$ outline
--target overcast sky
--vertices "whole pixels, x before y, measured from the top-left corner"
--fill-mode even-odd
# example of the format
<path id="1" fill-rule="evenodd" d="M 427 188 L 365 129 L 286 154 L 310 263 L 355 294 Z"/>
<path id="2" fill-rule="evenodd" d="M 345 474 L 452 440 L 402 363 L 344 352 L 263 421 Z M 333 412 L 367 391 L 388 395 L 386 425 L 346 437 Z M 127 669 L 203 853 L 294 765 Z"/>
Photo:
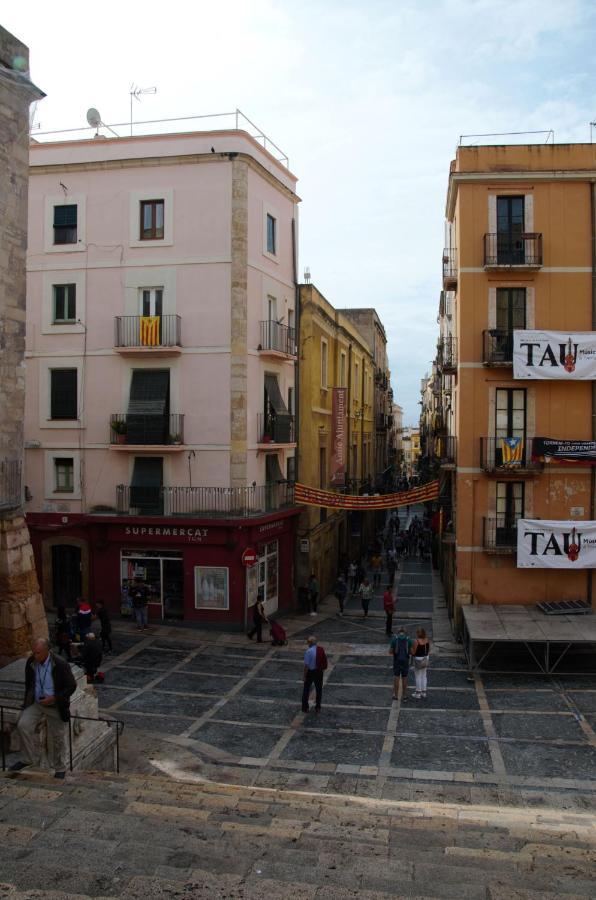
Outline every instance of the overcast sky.
<path id="1" fill-rule="evenodd" d="M 341 0 L 256 0 L 140 2 L 106 0 L 98 5 L 64 0 L 58 5 L 37 1 L 5 4 L 0 22 L 30 47 L 32 78 L 49 96 L 38 105 L 36 120 L 44 130 L 84 125 L 87 107 L 98 107 L 106 123 L 128 120 L 130 85 L 157 86 L 158 92 L 135 105 L 136 118 L 184 116 L 241 109 L 289 155 L 291 168 L 300 180 L 300 273 L 307 265 L 317 286 L 334 306 L 375 306 L 386 328 L 393 386 L 407 423 L 417 423 L 419 383 L 434 356 L 441 275 L 444 205 L 448 171 L 460 134 L 554 128 L 556 141 L 589 140 L 589 122 L 596 117 L 595 75 L 596 5 L 588 0 Z"/>

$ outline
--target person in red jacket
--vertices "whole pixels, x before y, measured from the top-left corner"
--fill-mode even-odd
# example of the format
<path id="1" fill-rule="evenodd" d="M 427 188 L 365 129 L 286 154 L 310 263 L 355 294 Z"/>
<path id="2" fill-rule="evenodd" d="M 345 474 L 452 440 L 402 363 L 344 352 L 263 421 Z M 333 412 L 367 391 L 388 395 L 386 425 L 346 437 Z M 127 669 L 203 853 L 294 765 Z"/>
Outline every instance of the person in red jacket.
<path id="1" fill-rule="evenodd" d="M 390 585 L 387 585 L 383 595 L 383 603 L 386 616 L 386 635 L 391 637 L 392 631 L 392 620 L 395 609 L 395 604 L 392 589 Z"/>

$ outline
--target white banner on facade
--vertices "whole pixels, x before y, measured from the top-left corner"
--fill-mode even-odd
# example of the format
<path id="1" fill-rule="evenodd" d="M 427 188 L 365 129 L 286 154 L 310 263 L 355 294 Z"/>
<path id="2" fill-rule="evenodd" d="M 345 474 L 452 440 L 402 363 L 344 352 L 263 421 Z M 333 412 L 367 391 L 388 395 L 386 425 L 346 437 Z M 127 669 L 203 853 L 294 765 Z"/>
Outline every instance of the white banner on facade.
<path id="1" fill-rule="evenodd" d="M 517 568 L 544 568 L 569 569 L 596 568 L 596 521 L 551 521 L 539 519 L 520 519 L 517 523 Z"/>
<path id="2" fill-rule="evenodd" d="M 533 330 L 517 330 L 513 331 L 513 374 L 515 379 L 540 379 L 596 380 L 596 332 L 549 332 Z"/>

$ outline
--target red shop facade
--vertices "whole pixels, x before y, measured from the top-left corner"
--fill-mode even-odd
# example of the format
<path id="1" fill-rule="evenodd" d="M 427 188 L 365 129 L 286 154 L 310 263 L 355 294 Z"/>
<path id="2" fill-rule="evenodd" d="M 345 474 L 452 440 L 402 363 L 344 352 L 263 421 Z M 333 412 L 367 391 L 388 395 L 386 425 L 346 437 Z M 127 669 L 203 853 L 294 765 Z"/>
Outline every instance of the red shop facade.
<path id="1" fill-rule="evenodd" d="M 129 607 L 128 590 L 133 579 L 141 579 L 148 587 L 150 620 L 156 621 L 193 623 L 237 630 L 244 628 L 252 617 L 250 610 L 261 590 L 268 615 L 294 607 L 294 549 L 298 509 L 289 509 L 255 519 L 194 519 L 134 516 L 134 520 L 115 516 L 50 513 L 32 513 L 27 516 L 39 580 L 47 610 L 62 605 L 71 610 L 77 597 L 82 596 L 94 603 L 101 600 L 114 617 Z M 257 563 L 246 568 L 241 560 L 246 549 L 255 550 Z"/>

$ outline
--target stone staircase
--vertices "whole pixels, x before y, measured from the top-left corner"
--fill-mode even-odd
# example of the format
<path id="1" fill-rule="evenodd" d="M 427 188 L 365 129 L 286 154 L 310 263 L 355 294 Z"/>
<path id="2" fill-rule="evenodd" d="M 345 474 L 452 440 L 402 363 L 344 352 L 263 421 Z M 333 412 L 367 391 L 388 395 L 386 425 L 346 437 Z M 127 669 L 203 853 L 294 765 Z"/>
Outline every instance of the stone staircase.
<path id="1" fill-rule="evenodd" d="M 340 900 L 344 898 L 457 898 L 461 900 L 546 900 L 596 897 L 596 820 L 592 812 L 444 803 L 384 801 L 366 797 L 327 795 L 218 784 L 201 780 L 181 782 L 159 776 L 76 773 L 61 784 L 44 774 L 28 772 L 0 777 L 0 895 L 11 900 L 104 897 L 139 898 L 214 898 L 278 900 Z"/>

